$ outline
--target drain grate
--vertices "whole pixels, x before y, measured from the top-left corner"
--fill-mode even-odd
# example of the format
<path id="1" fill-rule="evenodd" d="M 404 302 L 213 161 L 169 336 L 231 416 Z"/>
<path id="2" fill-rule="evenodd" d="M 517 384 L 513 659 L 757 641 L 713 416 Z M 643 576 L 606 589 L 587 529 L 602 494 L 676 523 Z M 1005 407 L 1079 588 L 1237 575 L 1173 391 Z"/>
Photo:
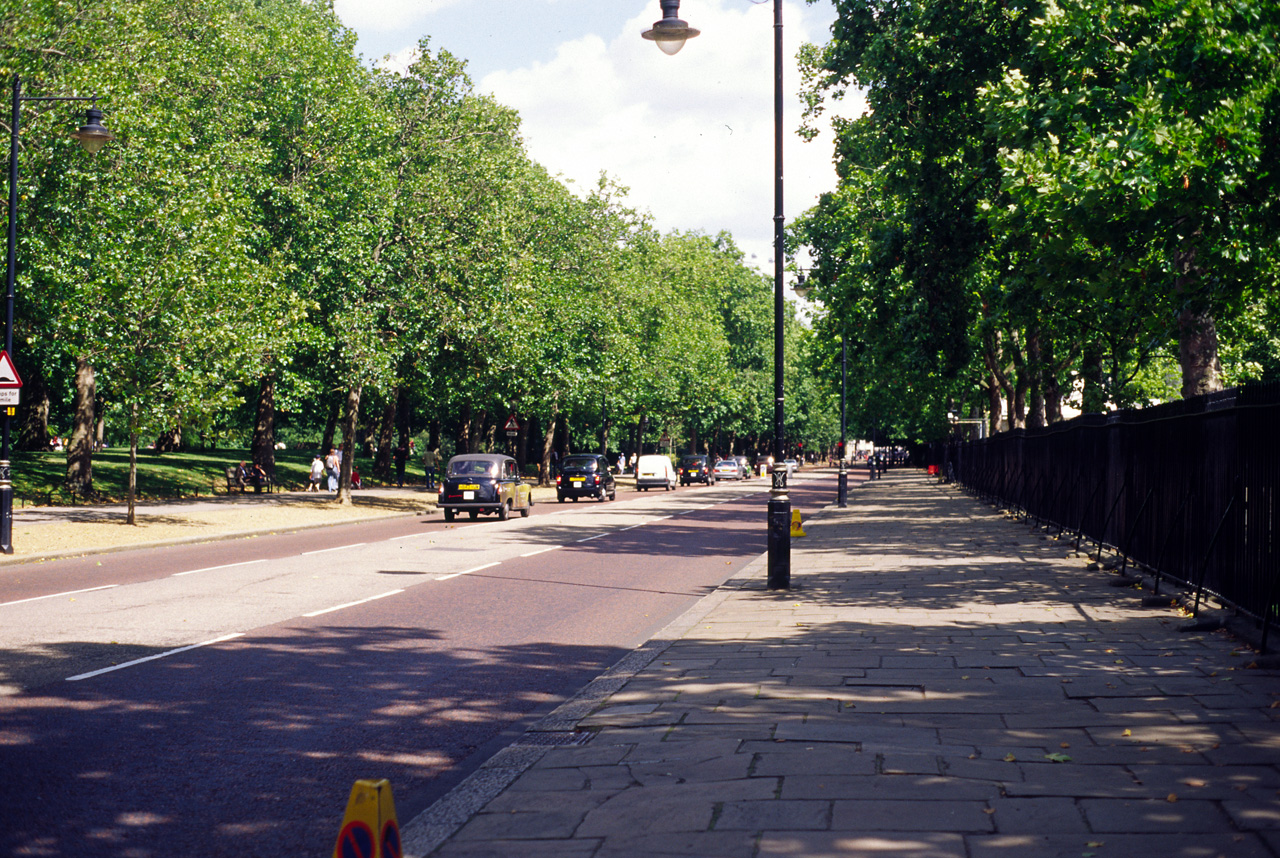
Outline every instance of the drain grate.
<path id="1" fill-rule="evenodd" d="M 592 731 L 558 731 L 536 732 L 527 732 L 513 744 L 520 746 L 552 747 L 575 746 L 585 745 L 596 733 Z"/>

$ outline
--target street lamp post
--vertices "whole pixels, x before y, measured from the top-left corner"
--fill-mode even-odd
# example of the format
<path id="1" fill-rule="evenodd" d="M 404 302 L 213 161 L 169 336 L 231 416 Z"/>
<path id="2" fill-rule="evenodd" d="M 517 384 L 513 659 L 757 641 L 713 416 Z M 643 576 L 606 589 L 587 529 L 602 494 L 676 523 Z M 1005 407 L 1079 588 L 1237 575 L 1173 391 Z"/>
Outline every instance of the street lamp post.
<path id="1" fill-rule="evenodd" d="M 18 202 L 17 181 L 21 106 L 23 102 L 73 102 L 88 101 L 94 104 L 87 110 L 86 123 L 71 135 L 93 155 L 115 136 L 102 125 L 102 113 L 96 106 L 97 97 L 22 96 L 21 79 L 15 75 L 12 88 L 11 139 L 9 166 L 8 222 L 6 276 L 6 305 L 4 335 L 4 352 L 12 361 L 16 270 L 17 209 Z M 16 412 L 15 405 L 3 405 L 4 414 L 0 439 L 0 553 L 12 555 L 13 493 L 10 456 L 11 421 Z"/>
<path id="2" fill-rule="evenodd" d="M 841 406 L 840 429 L 840 457 L 838 477 L 838 508 L 846 508 L 848 504 L 848 490 L 846 420 L 847 383 L 847 343 L 842 334 L 841 343 Z"/>
<path id="3" fill-rule="evenodd" d="M 767 552 L 768 556 L 767 585 L 770 590 L 790 589 L 790 541 L 791 509 L 787 486 L 784 443 L 784 390 L 783 386 L 784 326 L 784 252 L 783 177 L 783 77 L 782 0 L 774 0 L 774 130 L 775 134 L 774 293 L 774 422 L 772 481 L 768 511 Z M 659 0 L 664 17 L 642 36 L 656 42 L 664 52 L 670 55 L 680 50 L 686 40 L 700 33 L 678 18 L 680 0 Z"/>

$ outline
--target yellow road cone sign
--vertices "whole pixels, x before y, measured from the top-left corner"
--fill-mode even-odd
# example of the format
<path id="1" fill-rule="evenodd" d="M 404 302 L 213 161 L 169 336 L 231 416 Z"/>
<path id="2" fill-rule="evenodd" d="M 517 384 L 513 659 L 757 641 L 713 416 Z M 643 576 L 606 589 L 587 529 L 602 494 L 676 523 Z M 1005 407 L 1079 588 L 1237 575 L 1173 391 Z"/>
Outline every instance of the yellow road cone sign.
<path id="1" fill-rule="evenodd" d="M 390 782 L 385 780 L 357 780 L 352 788 L 341 828 L 333 853 L 333 858 L 403 858 L 400 836 Z"/>
<path id="2" fill-rule="evenodd" d="M 790 537 L 802 537 L 806 536 L 801 524 L 801 514 L 799 510 L 793 510 L 792 513 Z"/>

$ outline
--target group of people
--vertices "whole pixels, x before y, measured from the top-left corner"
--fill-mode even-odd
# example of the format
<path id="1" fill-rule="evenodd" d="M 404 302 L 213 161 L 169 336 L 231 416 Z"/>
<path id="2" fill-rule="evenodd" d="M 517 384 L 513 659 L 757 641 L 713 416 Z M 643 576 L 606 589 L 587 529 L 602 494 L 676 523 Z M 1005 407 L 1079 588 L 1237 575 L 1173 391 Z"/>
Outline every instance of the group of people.
<path id="1" fill-rule="evenodd" d="M 245 487 L 252 485 L 259 494 L 269 483 L 268 475 L 264 468 L 256 462 L 250 464 L 242 460 L 237 467 L 236 478 L 239 485 Z"/>
<path id="2" fill-rule="evenodd" d="M 318 452 L 310 465 L 308 492 L 322 492 L 321 486 L 327 481 L 328 492 L 337 492 L 343 456 L 341 449 L 331 447 L 327 455 L 322 458 Z M 436 469 L 440 454 L 438 449 L 428 449 L 424 455 L 423 460 L 427 490 L 436 490 Z M 409 450 L 403 446 L 396 449 L 394 456 L 398 486 L 403 487 L 406 466 Z M 356 489 L 361 488 L 361 477 L 353 465 L 351 477 L 351 488 Z"/>
<path id="3" fill-rule="evenodd" d="M 327 486 L 329 491 L 336 492 L 339 484 L 339 476 L 343 458 L 341 449 L 331 447 L 327 455 L 322 458 L 319 453 L 315 455 L 310 467 L 309 476 L 308 492 L 320 492 L 322 483 L 327 479 Z M 353 466 L 351 477 L 351 487 L 355 489 L 361 488 L 361 479 L 359 473 Z"/>

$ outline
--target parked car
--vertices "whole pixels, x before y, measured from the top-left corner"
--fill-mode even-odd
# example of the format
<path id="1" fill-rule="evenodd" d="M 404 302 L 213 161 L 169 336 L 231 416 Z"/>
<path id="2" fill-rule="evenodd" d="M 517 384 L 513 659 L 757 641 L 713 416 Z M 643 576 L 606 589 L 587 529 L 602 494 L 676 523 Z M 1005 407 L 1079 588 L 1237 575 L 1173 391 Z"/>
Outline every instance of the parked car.
<path id="1" fill-rule="evenodd" d="M 636 478 L 637 489 L 646 491 L 650 488 L 662 487 L 666 490 L 676 490 L 678 482 L 678 476 L 674 465 L 669 457 L 665 455 L 641 455 L 637 461 Z"/>
<path id="2" fill-rule="evenodd" d="M 740 464 L 734 458 L 726 458 L 718 461 L 715 466 L 714 471 L 716 479 L 721 480 L 740 480 L 743 478 Z"/>
<path id="3" fill-rule="evenodd" d="M 560 465 L 560 469 L 556 479 L 558 501 L 563 503 L 566 498 L 571 498 L 576 502 L 579 497 L 592 497 L 602 502 L 607 499 L 612 500 L 616 498 L 616 483 L 606 458 L 598 454 L 575 454 L 564 457 Z"/>
<path id="4" fill-rule="evenodd" d="M 687 486 L 694 482 L 699 482 L 709 485 L 714 485 L 716 479 L 707 457 L 703 455 L 686 455 L 681 460 L 678 472 L 681 486 Z"/>
<path id="5" fill-rule="evenodd" d="M 734 456 L 733 458 L 739 465 L 743 479 L 749 479 L 754 475 L 752 467 L 748 458 L 744 455 Z"/>
<path id="6" fill-rule="evenodd" d="M 798 470 L 799 466 L 797 460 L 789 458 L 784 460 L 784 465 L 785 465 L 788 478 L 794 474 Z"/>
<path id="7" fill-rule="evenodd" d="M 439 496 L 439 504 L 443 510 L 445 521 L 453 521 L 457 513 L 465 511 L 473 520 L 481 513 L 498 515 L 499 520 L 506 520 L 514 510 L 527 517 L 533 504 L 532 488 L 521 479 L 515 459 L 502 454 L 465 454 L 452 457 L 446 466 L 443 484 Z"/>

